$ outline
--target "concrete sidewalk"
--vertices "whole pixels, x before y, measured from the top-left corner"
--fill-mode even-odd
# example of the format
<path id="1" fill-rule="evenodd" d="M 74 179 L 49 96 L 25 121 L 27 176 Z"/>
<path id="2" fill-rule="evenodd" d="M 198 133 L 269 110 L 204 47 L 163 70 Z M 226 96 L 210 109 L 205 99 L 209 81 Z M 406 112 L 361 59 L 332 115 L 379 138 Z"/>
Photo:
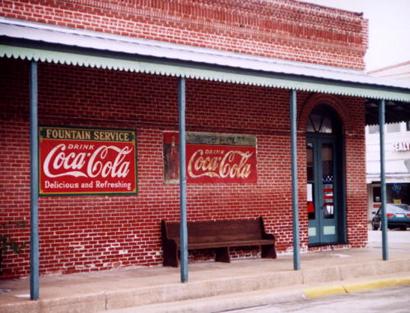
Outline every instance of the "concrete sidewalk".
<path id="1" fill-rule="evenodd" d="M 167 303 L 167 307 L 178 301 L 188 301 L 233 295 L 240 295 L 246 293 L 256 293 L 271 289 L 284 292 L 327 285 L 330 286 L 357 280 L 366 283 L 366 279 L 405 277 L 410 276 L 410 244 L 402 243 L 390 248 L 390 261 L 381 261 L 381 248 L 373 247 L 362 249 L 349 249 L 324 252 L 312 252 L 301 255 L 302 271 L 293 271 L 292 255 L 279 255 L 277 259 L 264 259 L 238 260 L 228 264 L 211 262 L 191 264 L 189 268 L 189 283 L 183 284 L 179 282 L 179 268 L 170 268 L 160 267 L 124 269 L 102 272 L 41 277 L 40 301 L 29 301 L 29 279 L 0 281 L 0 288 L 8 291 L 0 295 L 0 313 L 85 312 L 89 313 L 133 307 L 133 312 L 145 312 L 148 305 Z"/>

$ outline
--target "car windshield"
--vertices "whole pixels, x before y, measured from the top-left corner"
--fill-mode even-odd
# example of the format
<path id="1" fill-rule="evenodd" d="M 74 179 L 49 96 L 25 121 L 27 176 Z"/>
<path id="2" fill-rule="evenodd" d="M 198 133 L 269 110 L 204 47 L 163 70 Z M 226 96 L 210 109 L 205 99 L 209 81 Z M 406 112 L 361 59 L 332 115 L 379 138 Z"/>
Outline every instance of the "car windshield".
<path id="1" fill-rule="evenodd" d="M 408 213 L 410 210 L 409 211 L 409 206 L 405 204 L 388 204 L 386 205 L 387 213 Z"/>

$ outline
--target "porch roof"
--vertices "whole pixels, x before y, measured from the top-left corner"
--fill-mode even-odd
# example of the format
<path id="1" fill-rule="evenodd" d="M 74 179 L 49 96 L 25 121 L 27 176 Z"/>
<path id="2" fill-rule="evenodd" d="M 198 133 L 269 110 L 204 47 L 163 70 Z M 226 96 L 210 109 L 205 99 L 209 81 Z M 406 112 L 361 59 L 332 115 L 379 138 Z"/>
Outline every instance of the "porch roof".
<path id="1" fill-rule="evenodd" d="M 39 61 L 145 73 L 253 85 L 322 93 L 404 102 L 410 102 L 410 82 L 394 81 L 370 76 L 361 71 L 349 70 L 303 63 L 281 61 L 273 59 L 169 43 L 139 39 L 75 29 L 71 29 L 23 21 L 0 18 L 0 57 L 16 58 Z"/>

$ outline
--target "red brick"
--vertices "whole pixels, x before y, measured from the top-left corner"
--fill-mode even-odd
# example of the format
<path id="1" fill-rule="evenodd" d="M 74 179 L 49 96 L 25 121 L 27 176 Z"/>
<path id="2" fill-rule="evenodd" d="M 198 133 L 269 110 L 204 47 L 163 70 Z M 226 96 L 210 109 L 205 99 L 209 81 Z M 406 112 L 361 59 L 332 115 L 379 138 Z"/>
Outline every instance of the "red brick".
<path id="1" fill-rule="evenodd" d="M 0 16 L 73 28 L 176 43 L 181 44 L 290 60 L 358 69 L 364 69 L 364 57 L 367 47 L 367 22 L 361 14 L 321 7 L 310 4 L 287 0 L 263 1 L 224 0 L 220 1 L 198 0 L 176 0 L 172 2 L 139 0 L 135 1 L 97 0 L 70 0 L 64 1 L 28 0 L 3 0 L 0 4 Z"/>
<path id="2" fill-rule="evenodd" d="M 160 219 L 179 220 L 179 186 L 163 183 L 162 131 L 178 129 L 177 104 L 177 82 L 176 78 L 39 63 L 39 117 L 41 125 L 90 126 L 98 128 L 129 128 L 137 130 L 139 190 L 138 196 L 105 196 L 41 197 L 40 202 L 40 273 L 92 271 L 132 265 L 156 265 L 162 262 L 160 239 Z M 193 131 L 253 134 L 257 136 L 258 184 L 243 184 L 188 185 L 188 220 L 222 219 L 264 216 L 268 230 L 277 236 L 279 250 L 284 251 L 292 247 L 290 156 L 288 92 L 283 90 L 204 81 L 187 80 L 187 129 Z M 28 62 L 0 59 L 0 161 L 2 174 L 0 178 L 0 222 L 29 219 L 29 200 Z M 325 101 L 338 112 L 345 126 L 347 221 L 349 246 L 362 247 L 367 239 L 364 134 L 364 107 L 362 99 L 347 97 L 333 97 L 300 92 L 298 96 L 299 116 L 298 162 L 301 232 L 301 244 L 306 250 L 307 242 L 306 185 L 305 127 L 309 113 L 317 102 Z M 6 254 L 3 277 L 15 277 L 27 275 L 29 271 L 28 249 L 20 256 Z M 29 230 L 10 229 L 19 241 L 29 242 Z M 256 254 L 256 250 L 238 249 L 234 251 L 234 257 L 245 257 Z M 191 254 L 190 259 L 209 259 L 209 254 Z M 128 250 L 127 254 L 120 254 L 119 250 Z"/>

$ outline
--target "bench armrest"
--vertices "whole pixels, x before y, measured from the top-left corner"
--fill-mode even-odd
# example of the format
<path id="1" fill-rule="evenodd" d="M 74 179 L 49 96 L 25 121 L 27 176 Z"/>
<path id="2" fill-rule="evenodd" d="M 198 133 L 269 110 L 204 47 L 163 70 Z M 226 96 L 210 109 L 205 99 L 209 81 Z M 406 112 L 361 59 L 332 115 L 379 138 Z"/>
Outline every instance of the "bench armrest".
<path id="1" fill-rule="evenodd" d="M 263 239 L 272 240 L 273 242 L 277 241 L 275 239 L 275 236 L 272 234 L 264 233 L 263 235 Z"/>
<path id="2" fill-rule="evenodd" d="M 275 243 L 276 241 L 275 236 L 272 234 L 267 233 L 265 229 L 263 218 L 261 215 L 259 218 L 259 220 L 262 232 L 262 238 L 265 239 L 271 240 Z"/>

